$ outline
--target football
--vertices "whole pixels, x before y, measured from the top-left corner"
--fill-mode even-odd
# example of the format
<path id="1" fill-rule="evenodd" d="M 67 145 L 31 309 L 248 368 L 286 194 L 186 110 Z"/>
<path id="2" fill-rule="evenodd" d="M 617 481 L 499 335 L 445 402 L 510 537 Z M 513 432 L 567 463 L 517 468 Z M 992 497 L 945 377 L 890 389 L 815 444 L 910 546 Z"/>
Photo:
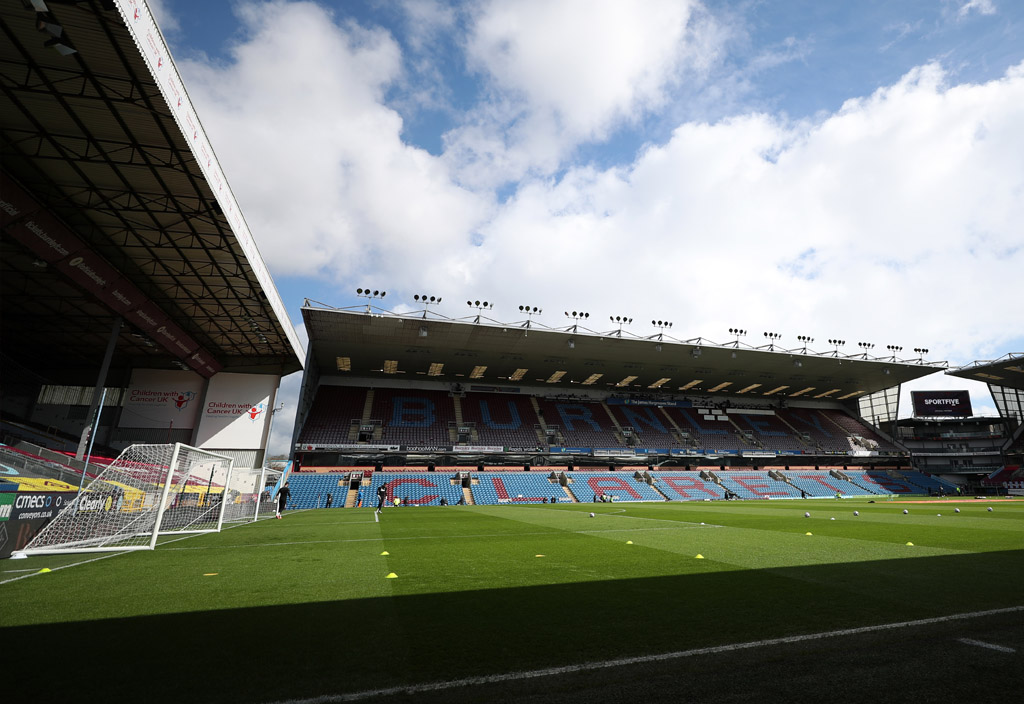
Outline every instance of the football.
<path id="1" fill-rule="evenodd" d="M 595 513 L 592 512 L 588 515 L 592 518 L 596 517 L 595 516 Z"/>

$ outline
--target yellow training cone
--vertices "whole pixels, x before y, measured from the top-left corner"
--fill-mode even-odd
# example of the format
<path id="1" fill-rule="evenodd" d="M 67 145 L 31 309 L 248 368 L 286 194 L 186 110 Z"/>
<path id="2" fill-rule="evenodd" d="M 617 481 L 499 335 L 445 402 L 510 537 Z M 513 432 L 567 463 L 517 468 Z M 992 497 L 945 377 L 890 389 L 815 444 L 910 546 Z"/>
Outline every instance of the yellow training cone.
<path id="1" fill-rule="evenodd" d="M 701 554 L 697 554 L 695 557 L 695 559 L 705 559 L 703 555 Z"/>
<path id="2" fill-rule="evenodd" d="M 398 577 L 397 574 L 392 572 L 392 573 L 387 574 L 385 578 L 388 579 L 393 579 Z"/>
<path id="3" fill-rule="evenodd" d="M 810 536 L 813 534 L 810 532 L 806 532 L 805 534 L 806 536 Z"/>
<path id="4" fill-rule="evenodd" d="M 915 545 L 911 542 L 907 542 L 906 545 L 908 546 L 912 546 Z"/>
<path id="5" fill-rule="evenodd" d="M 383 551 L 383 552 L 379 554 L 382 556 L 387 556 L 391 554 L 387 551 Z"/>
<path id="6" fill-rule="evenodd" d="M 38 573 L 47 573 L 51 572 L 51 569 L 49 568 L 41 568 Z"/>
<path id="7" fill-rule="evenodd" d="M 538 554 L 534 556 L 537 558 L 541 558 L 546 556 L 542 554 Z"/>
<path id="8" fill-rule="evenodd" d="M 633 544 L 633 541 L 627 541 L 626 544 L 631 545 Z"/>
<path id="9" fill-rule="evenodd" d="M 217 576 L 218 573 L 204 573 L 203 576 Z"/>

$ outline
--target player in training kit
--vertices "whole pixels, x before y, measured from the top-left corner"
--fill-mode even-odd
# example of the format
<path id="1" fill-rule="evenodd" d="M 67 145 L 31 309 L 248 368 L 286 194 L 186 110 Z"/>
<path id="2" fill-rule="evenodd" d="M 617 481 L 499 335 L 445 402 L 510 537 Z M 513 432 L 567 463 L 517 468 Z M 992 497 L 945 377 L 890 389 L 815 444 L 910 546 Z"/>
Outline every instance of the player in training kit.
<path id="1" fill-rule="evenodd" d="M 279 491 L 277 496 L 278 500 L 278 506 L 276 518 L 281 519 L 291 492 L 287 481 L 284 486 Z"/>
<path id="2" fill-rule="evenodd" d="M 381 513 L 386 501 L 387 497 L 387 486 L 382 484 L 377 490 L 378 504 L 376 511 L 378 514 Z"/>

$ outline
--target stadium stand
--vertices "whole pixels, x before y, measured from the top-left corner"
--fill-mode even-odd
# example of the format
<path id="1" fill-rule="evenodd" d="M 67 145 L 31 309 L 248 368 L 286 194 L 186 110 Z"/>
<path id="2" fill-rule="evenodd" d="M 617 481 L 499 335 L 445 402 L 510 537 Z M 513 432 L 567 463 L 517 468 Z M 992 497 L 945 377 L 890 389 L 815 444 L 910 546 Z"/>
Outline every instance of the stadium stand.
<path id="1" fill-rule="evenodd" d="M 528 397 L 511 394 L 483 393 L 468 393 L 461 401 L 462 419 L 464 424 L 472 424 L 476 435 L 474 444 L 493 446 L 540 447 L 544 445 L 540 440 L 535 428 L 538 424 L 537 415 Z"/>
<path id="2" fill-rule="evenodd" d="M 401 500 L 408 499 L 408 503 L 415 506 L 440 505 L 440 500 L 443 496 L 449 504 L 457 504 L 462 497 L 462 489 L 458 482 L 452 483 L 453 474 L 447 473 L 431 472 L 425 474 L 421 472 L 401 472 L 383 471 L 373 473 L 368 488 L 365 483 L 362 489 L 365 506 L 368 497 L 375 497 L 377 489 L 382 485 L 387 486 L 389 502 L 396 498 Z"/>
<path id="3" fill-rule="evenodd" d="M 346 474 L 336 473 L 297 473 L 293 472 L 287 477 L 291 494 L 287 509 L 299 509 L 322 508 L 326 505 L 327 497 L 329 493 L 333 495 L 332 507 L 337 508 L 344 507 L 347 499 L 348 485 Z"/>
<path id="4" fill-rule="evenodd" d="M 717 473 L 723 487 L 736 494 L 739 498 L 754 499 L 762 499 L 801 498 L 800 489 L 784 481 L 780 481 L 772 478 L 765 471 L 725 471 Z"/>
<path id="5" fill-rule="evenodd" d="M 684 431 L 689 432 L 700 447 L 715 450 L 738 449 L 751 446 L 741 439 L 736 427 L 732 424 L 724 413 L 712 409 L 668 407 L 665 410 L 669 417 Z"/>
<path id="6" fill-rule="evenodd" d="M 895 452 L 899 449 L 872 430 L 866 425 L 858 421 L 851 416 L 843 412 L 831 409 L 823 409 L 818 412 L 845 432 L 851 439 L 851 443 L 847 449 L 857 449 L 855 437 L 860 437 L 867 441 L 865 448 L 870 449 L 876 449 L 889 452 Z"/>
<path id="7" fill-rule="evenodd" d="M 455 424 L 456 419 L 453 400 L 449 394 L 442 391 L 375 389 L 370 421 L 379 421 L 382 425 L 381 442 L 387 444 L 410 445 L 451 445 L 452 441 L 449 426 Z"/>
<path id="8" fill-rule="evenodd" d="M 769 450 L 796 450 L 801 451 L 808 448 L 808 444 L 797 438 L 788 426 L 773 414 L 751 414 L 739 412 L 729 414 L 730 419 L 742 431 L 752 431 L 757 442 L 762 448 Z"/>
<path id="9" fill-rule="evenodd" d="M 498 474 L 478 475 L 478 482 L 472 489 L 473 497 L 476 504 L 498 504 L 521 503 L 534 504 L 547 502 L 568 503 L 573 502 L 565 493 L 561 485 L 549 479 L 547 474 L 528 472 L 507 472 Z"/>
<path id="10" fill-rule="evenodd" d="M 652 449 L 662 449 L 686 446 L 672 431 L 673 426 L 663 413 L 661 408 L 653 406 L 630 406 L 609 404 L 608 407 L 622 428 L 632 428 L 634 435 L 632 444 L 637 447 Z"/>
<path id="11" fill-rule="evenodd" d="M 666 499 L 655 489 L 645 482 L 634 478 L 634 472 L 582 472 L 578 470 L 569 474 L 570 483 L 569 488 L 579 502 L 592 502 L 595 495 L 599 497 L 603 494 L 611 495 L 615 501 L 623 502 L 628 501 L 657 501 L 662 502 Z"/>
<path id="12" fill-rule="evenodd" d="M 806 492 L 809 497 L 833 497 L 838 493 L 845 497 L 871 495 L 869 491 L 849 481 L 833 476 L 826 470 L 802 469 L 791 469 L 782 473 L 789 479 L 793 486 Z"/>
<path id="13" fill-rule="evenodd" d="M 956 485 L 942 480 L 917 470 L 900 470 L 898 473 L 910 484 L 924 490 L 925 493 L 936 492 L 951 493 L 955 493 Z"/>
<path id="14" fill-rule="evenodd" d="M 681 501 L 701 501 L 707 499 L 725 499 L 725 491 L 723 487 L 712 481 L 702 479 L 698 473 L 691 472 L 687 473 L 655 473 L 655 487 L 670 500 Z"/>
<path id="15" fill-rule="evenodd" d="M 799 408 L 801 409 L 786 409 L 777 411 L 778 417 L 799 433 L 806 433 L 812 444 L 825 451 L 846 453 L 850 451 L 850 444 L 846 433 L 831 423 L 816 409 Z"/>
<path id="16" fill-rule="evenodd" d="M 579 400 L 565 401 L 537 398 L 538 405 L 546 425 L 557 425 L 560 432 L 562 445 L 573 447 L 602 448 L 616 448 L 623 447 L 625 443 L 616 436 L 616 429 L 603 404 Z"/>
<path id="17" fill-rule="evenodd" d="M 884 495 L 904 495 L 921 494 L 926 492 L 902 479 L 893 476 L 886 470 L 860 470 L 848 469 L 844 472 L 854 484 L 873 494 Z"/>
<path id="18" fill-rule="evenodd" d="M 365 388 L 322 385 L 318 389 L 298 441 L 303 444 L 347 443 L 356 441 L 349 435 L 354 422 L 357 426 L 362 416 L 367 391 Z"/>

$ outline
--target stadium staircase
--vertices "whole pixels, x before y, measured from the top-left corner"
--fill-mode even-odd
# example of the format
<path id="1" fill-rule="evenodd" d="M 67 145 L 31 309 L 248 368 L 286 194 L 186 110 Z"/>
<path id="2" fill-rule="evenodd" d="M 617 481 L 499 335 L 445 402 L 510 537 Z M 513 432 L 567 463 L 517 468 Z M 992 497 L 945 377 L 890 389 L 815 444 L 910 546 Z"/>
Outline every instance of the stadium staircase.
<path id="1" fill-rule="evenodd" d="M 659 407 L 658 410 L 661 414 L 668 422 L 671 428 L 675 431 L 673 434 L 678 440 L 683 447 L 696 447 L 697 443 L 692 437 L 692 433 L 683 430 L 667 411 L 665 407 Z"/>
<path id="2" fill-rule="evenodd" d="M 471 489 L 467 487 L 463 487 L 462 490 L 463 497 L 467 505 L 475 505 L 475 501 Z"/>
<path id="3" fill-rule="evenodd" d="M 629 446 L 634 443 L 628 442 L 624 432 L 623 428 L 607 403 L 601 402 L 601 406 L 609 417 L 614 427 L 614 436 L 623 447 Z M 635 434 L 633 437 L 635 442 Z"/>
<path id="4" fill-rule="evenodd" d="M 748 446 L 755 447 L 759 449 L 763 449 L 762 443 L 757 439 L 756 435 L 751 431 L 746 431 L 740 428 L 733 418 L 729 416 L 728 421 L 735 430 L 735 435 L 743 445 Z M 751 433 L 749 437 L 746 434 L 747 432 Z"/>
<path id="5" fill-rule="evenodd" d="M 821 449 L 818 443 L 810 442 L 804 437 L 805 435 L 810 436 L 794 427 L 789 421 L 777 413 L 774 417 L 792 432 L 792 436 L 802 445 L 806 447 L 812 447 L 815 449 Z"/>
<path id="6" fill-rule="evenodd" d="M 708 470 L 701 470 L 699 474 L 700 478 L 706 481 L 710 481 L 715 483 L 719 485 L 723 485 L 721 479 L 717 474 L 712 471 Z"/>

